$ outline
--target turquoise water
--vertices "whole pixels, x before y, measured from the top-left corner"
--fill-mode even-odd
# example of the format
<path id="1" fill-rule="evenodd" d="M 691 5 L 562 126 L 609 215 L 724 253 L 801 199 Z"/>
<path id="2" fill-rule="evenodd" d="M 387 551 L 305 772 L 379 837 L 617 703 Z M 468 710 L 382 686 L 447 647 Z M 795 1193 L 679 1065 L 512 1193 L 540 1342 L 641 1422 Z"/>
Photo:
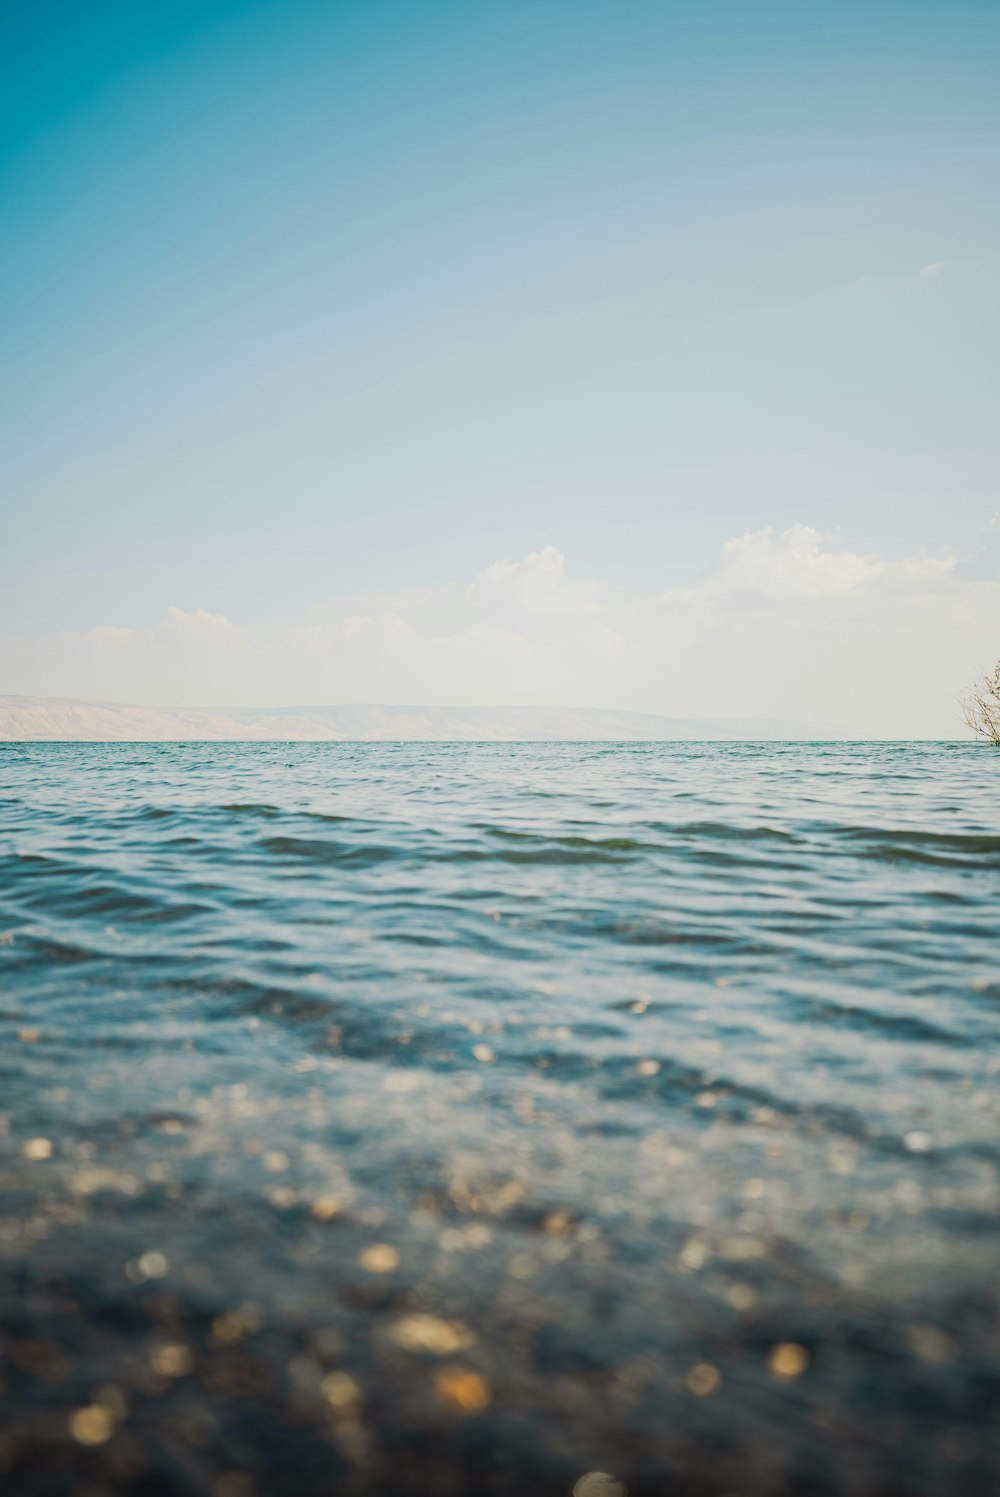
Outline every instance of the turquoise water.
<path id="1" fill-rule="evenodd" d="M 0 1356 L 4 1393 L 0 1480 L 4 1493 L 315 1497 L 325 1494 L 567 1494 L 574 1489 L 593 1495 L 986 1494 L 996 1463 L 1000 1043 L 1000 754 L 956 744 L 676 744 L 5 745 L 0 752 L 0 1147 Z"/>

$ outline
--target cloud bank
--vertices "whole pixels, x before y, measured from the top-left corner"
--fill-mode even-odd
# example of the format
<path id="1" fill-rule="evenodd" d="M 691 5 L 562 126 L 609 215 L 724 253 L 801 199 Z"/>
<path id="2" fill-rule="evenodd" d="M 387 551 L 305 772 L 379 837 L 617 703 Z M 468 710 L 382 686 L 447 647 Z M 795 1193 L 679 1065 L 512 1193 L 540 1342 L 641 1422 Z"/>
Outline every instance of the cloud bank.
<path id="1" fill-rule="evenodd" d="M 780 533 L 765 528 L 727 541 L 712 571 L 688 587 L 637 593 L 576 573 L 556 546 L 493 562 L 473 578 L 437 588 L 329 599 L 266 631 L 210 611 L 171 608 L 150 628 L 128 628 L 109 623 L 85 632 L 3 637 L 3 691 L 165 704 L 248 706 L 380 701 L 462 705 L 590 706 L 698 717 L 796 717 L 824 730 L 860 736 L 963 736 L 954 696 L 1000 651 L 1000 571 L 935 555 L 892 560 L 844 550 L 835 539 L 800 524 Z"/>

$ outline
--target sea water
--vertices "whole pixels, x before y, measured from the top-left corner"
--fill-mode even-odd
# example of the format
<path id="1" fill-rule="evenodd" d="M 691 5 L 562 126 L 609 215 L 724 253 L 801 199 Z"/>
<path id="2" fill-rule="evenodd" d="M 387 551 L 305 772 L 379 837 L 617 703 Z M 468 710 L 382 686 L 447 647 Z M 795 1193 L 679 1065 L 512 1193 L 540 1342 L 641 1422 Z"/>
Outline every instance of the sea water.
<path id="1" fill-rule="evenodd" d="M 982 1493 L 991 1490 L 997 1462 L 1000 1022 L 1000 753 L 960 744 L 187 744 L 3 745 L 0 792 L 0 1489 L 33 1497 L 322 1497 L 328 1494 L 683 1494 L 687 1497 Z"/>

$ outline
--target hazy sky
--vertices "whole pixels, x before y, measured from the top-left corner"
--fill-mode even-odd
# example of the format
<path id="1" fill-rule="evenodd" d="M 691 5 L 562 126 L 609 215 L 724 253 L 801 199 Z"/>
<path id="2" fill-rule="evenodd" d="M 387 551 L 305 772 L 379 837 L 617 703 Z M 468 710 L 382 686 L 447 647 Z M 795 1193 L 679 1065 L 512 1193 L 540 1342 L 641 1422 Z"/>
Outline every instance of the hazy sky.
<path id="1" fill-rule="evenodd" d="M 675 712 L 813 714 L 858 731 L 947 732 L 963 678 L 1000 651 L 1000 378 L 1000 6 L 993 0 L 700 0 L 693 2 L 330 0 L 6 0 L 0 25 L 0 419 L 2 423 L 1 690 L 175 701 L 408 700 L 606 705 Z"/>

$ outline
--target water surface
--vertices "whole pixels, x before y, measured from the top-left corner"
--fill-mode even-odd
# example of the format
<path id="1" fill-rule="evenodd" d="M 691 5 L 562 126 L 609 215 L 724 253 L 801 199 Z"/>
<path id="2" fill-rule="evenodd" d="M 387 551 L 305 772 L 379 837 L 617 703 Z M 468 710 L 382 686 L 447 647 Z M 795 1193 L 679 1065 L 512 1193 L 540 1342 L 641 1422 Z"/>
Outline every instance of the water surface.
<path id="1" fill-rule="evenodd" d="M 322 1494 L 568 1494 L 587 1471 L 613 1474 L 578 1490 L 711 1497 L 988 1493 L 997 1454 L 1000 1009 L 1000 754 L 954 744 L 676 744 L 4 745 L 0 754 L 0 1275 L 0 1485 L 31 1497 L 318 1497 Z"/>

